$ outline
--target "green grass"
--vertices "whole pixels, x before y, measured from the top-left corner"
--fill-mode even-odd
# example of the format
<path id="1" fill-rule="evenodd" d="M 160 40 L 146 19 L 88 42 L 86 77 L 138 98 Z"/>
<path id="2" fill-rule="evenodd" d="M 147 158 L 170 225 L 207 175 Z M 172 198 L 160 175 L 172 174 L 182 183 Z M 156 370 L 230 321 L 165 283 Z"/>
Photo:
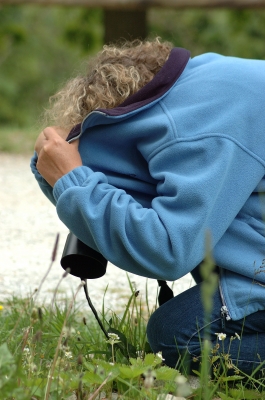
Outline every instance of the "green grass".
<path id="1" fill-rule="evenodd" d="M 161 354 L 153 355 L 146 339 L 146 326 L 149 315 L 149 306 L 143 303 L 141 296 L 137 296 L 129 281 L 131 292 L 124 310 L 118 314 L 109 311 L 105 312 L 104 297 L 102 301 L 101 320 L 107 333 L 107 337 L 100 328 L 88 306 L 81 309 L 75 306 L 75 297 L 79 290 L 83 290 L 82 286 L 77 287 L 76 294 L 64 307 L 58 307 L 55 300 L 48 308 L 37 303 L 36 292 L 31 298 L 23 299 L 13 298 L 0 306 L 0 386 L 1 400 L 64 400 L 123 399 L 168 400 L 165 395 L 170 394 L 188 399 L 201 400 L 221 399 L 222 400 L 265 399 L 264 381 L 257 381 L 252 377 L 247 377 L 248 387 L 244 387 L 243 378 L 240 371 L 236 371 L 231 377 L 226 366 L 229 355 L 217 356 L 214 350 L 204 345 L 202 363 L 199 373 L 200 388 L 192 389 L 187 378 L 178 371 L 163 365 Z M 222 364 L 222 370 L 215 367 L 215 378 L 210 378 L 209 371 L 215 362 Z M 109 333 L 114 334 L 108 338 Z"/>
<path id="2" fill-rule="evenodd" d="M 21 128 L 17 127 L 7 126 L 0 126 L 0 152 L 3 152 L 17 154 L 32 154 L 33 152 L 35 142 L 37 137 L 39 133 L 38 128 L 34 128 L 34 126 Z"/>
<path id="3" fill-rule="evenodd" d="M 147 318 L 142 311 L 141 299 L 132 292 L 124 312 L 119 316 L 114 313 L 106 314 L 102 306 L 101 318 L 108 333 L 114 334 L 114 338 L 107 338 L 100 329 L 88 308 L 81 311 L 74 308 L 74 301 L 63 308 L 55 306 L 48 308 L 37 306 L 32 298 L 26 299 L 20 299 L 14 298 L 3 305 L 0 316 L 0 384 L 1 400 L 52 399 L 66 399 L 75 393 L 78 399 L 94 398 L 99 387 L 111 398 L 113 392 L 120 394 L 125 399 L 154 399 L 161 393 L 172 391 L 176 385 L 173 381 L 180 375 L 178 371 L 161 365 L 162 361 L 161 357 L 151 353 L 146 340 L 146 322 Z M 144 376 L 149 376 L 149 383 L 154 374 L 159 382 L 155 387 L 145 383 Z"/>

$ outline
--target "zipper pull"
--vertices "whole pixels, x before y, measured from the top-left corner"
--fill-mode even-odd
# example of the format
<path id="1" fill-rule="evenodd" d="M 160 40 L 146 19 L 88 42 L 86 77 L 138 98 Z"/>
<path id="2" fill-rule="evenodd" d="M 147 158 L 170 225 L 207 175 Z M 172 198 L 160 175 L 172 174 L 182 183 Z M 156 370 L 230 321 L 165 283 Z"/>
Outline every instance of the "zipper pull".
<path id="1" fill-rule="evenodd" d="M 231 320 L 231 318 L 229 314 L 228 310 L 226 306 L 222 306 L 221 309 L 221 316 L 222 328 L 225 328 L 225 321 L 227 321 Z"/>

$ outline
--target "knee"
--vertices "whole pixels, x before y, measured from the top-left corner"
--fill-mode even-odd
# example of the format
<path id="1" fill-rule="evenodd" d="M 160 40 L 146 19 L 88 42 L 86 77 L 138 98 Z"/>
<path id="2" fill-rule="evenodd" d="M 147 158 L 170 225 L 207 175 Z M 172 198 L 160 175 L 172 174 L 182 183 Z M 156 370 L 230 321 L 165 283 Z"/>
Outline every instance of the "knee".
<path id="1" fill-rule="evenodd" d="M 147 329 L 147 338 L 153 352 L 156 353 L 160 351 L 161 349 L 161 344 L 163 333 L 162 335 L 161 324 L 161 320 L 159 314 L 159 310 L 158 308 L 151 316 L 148 322 Z"/>
<path id="2" fill-rule="evenodd" d="M 176 341 L 176 336 L 178 336 L 178 330 L 172 328 L 172 322 L 167 316 L 163 307 L 156 310 L 151 316 L 147 326 L 147 337 L 151 348 L 154 353 L 162 352 L 162 354 L 165 364 L 170 367 L 175 368 L 179 361 L 180 353 Z"/>
<path id="3" fill-rule="evenodd" d="M 156 353 L 161 351 L 164 352 L 166 348 L 173 346 L 174 347 L 176 343 L 175 339 L 179 336 L 178 333 L 178 328 L 179 324 L 175 324 L 175 321 L 172 321 L 172 317 L 170 308 L 165 304 L 158 308 L 151 316 L 147 326 L 147 338 L 153 352 Z"/>

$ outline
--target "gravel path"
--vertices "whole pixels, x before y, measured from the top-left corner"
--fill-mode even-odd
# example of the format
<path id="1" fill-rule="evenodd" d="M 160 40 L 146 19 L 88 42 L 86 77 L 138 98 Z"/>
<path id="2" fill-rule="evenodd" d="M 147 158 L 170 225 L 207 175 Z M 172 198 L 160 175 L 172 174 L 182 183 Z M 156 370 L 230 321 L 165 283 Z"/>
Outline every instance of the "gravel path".
<path id="1" fill-rule="evenodd" d="M 68 230 L 59 220 L 54 207 L 41 192 L 29 168 L 29 157 L 16 155 L 0 154 L 0 202 L 1 206 L 0 213 L 0 302 L 13 297 L 11 296 L 25 297 L 33 293 L 39 286 L 50 264 L 53 247 L 57 232 L 60 236 L 58 254 L 50 272 L 43 284 L 37 298 L 39 302 L 46 304 L 51 303 L 55 289 L 62 275 L 63 270 L 60 265 L 60 260 Z M 127 274 L 123 271 L 108 263 L 106 275 L 99 279 L 88 281 L 89 293 L 96 308 L 101 309 L 103 296 L 105 292 L 105 307 L 115 311 L 118 306 L 124 307 L 130 294 Z M 141 295 L 145 299 L 147 283 L 149 303 L 151 309 L 155 304 L 155 299 L 157 291 L 157 280 L 152 280 L 129 274 L 130 279 L 140 291 Z M 62 282 L 56 295 L 57 303 L 71 299 L 79 284 L 79 279 L 69 275 Z M 190 274 L 189 274 L 174 283 L 174 295 L 176 295 L 194 284 Z M 76 303 L 85 304 L 83 290 L 78 293 Z"/>

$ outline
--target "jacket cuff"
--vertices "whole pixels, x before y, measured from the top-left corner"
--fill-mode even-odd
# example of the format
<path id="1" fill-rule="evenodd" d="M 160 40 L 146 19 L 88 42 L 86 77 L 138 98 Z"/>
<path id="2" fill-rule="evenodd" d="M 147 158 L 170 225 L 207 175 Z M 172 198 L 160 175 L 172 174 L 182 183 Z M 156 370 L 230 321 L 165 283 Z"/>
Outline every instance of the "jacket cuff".
<path id="1" fill-rule="evenodd" d="M 74 169 L 67 174 L 61 177 L 55 184 L 53 190 L 53 195 L 56 201 L 57 202 L 62 193 L 68 189 L 74 187 L 79 187 L 84 186 L 84 184 L 93 172 L 89 167 L 83 166 L 81 166 Z"/>

